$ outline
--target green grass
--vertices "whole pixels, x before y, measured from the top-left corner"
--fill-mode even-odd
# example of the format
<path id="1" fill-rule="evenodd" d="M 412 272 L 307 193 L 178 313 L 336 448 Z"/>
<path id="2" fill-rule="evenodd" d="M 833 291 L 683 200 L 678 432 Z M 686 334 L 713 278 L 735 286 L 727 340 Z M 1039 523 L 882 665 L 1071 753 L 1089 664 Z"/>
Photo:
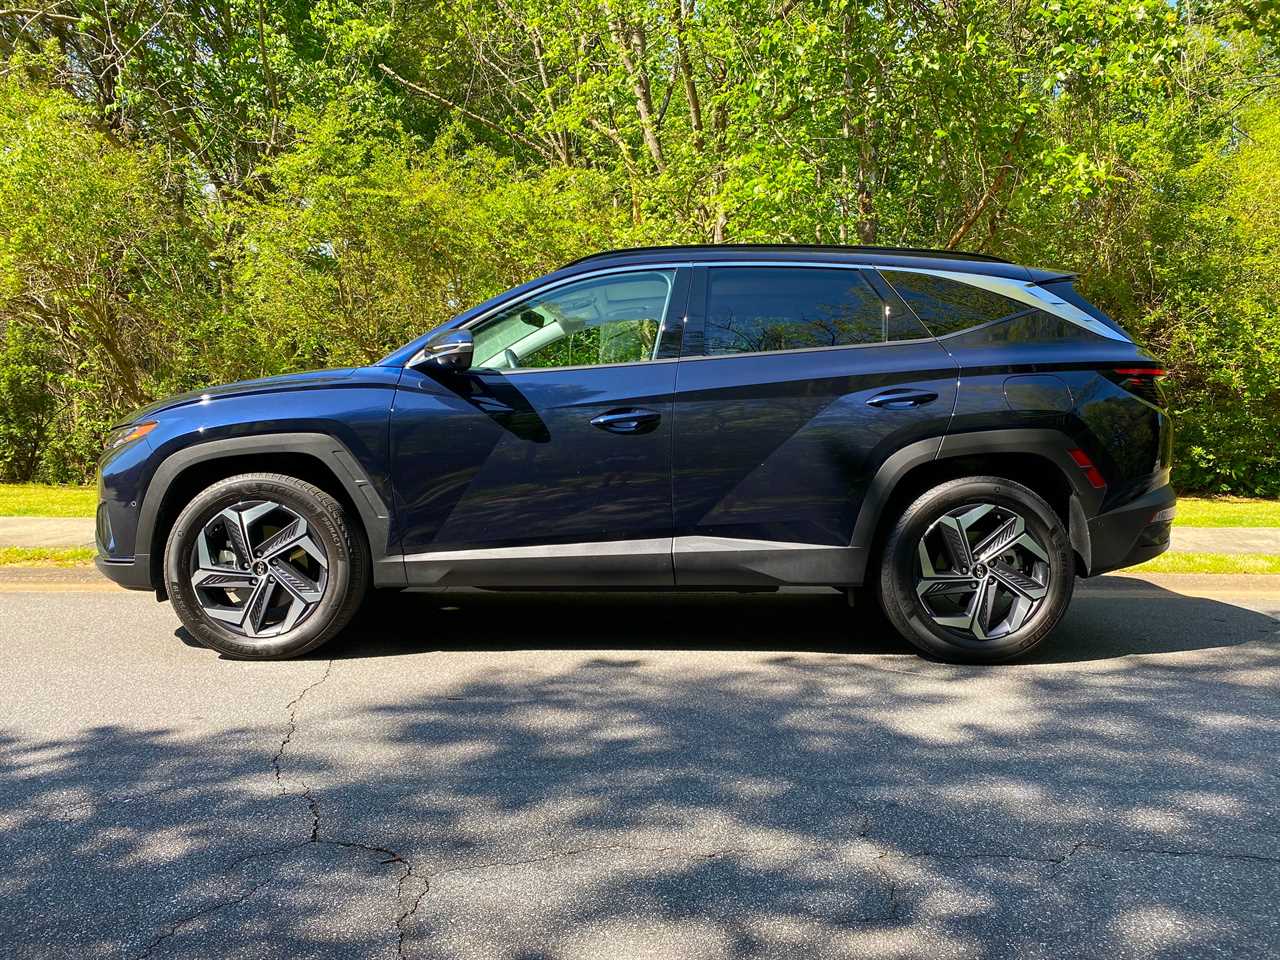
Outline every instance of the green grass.
<path id="1" fill-rule="evenodd" d="M 0 516 L 85 517 L 93 517 L 96 507 L 96 489 L 91 486 L 55 486 L 40 484 L 0 484 Z"/>
<path id="2" fill-rule="evenodd" d="M 1280 500 L 1255 499 L 1231 497 L 1200 498 L 1196 497 L 1179 497 L 1175 522 L 1179 526 L 1212 527 L 1280 527 Z"/>
<path id="3" fill-rule="evenodd" d="M 1280 574 L 1280 556 L 1260 553 L 1230 554 L 1167 552 L 1149 561 L 1128 569 L 1124 572 L 1226 574 Z"/>
<path id="4" fill-rule="evenodd" d="M 96 551 L 91 547 L 59 548 L 0 547 L 0 567 L 79 567 L 91 564 Z"/>

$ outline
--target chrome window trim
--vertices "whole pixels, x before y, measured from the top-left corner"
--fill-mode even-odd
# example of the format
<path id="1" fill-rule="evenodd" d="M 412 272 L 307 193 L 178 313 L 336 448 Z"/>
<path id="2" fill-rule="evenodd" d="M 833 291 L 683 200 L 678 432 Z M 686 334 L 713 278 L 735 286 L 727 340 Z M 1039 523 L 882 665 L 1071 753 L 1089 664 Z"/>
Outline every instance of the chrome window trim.
<path id="1" fill-rule="evenodd" d="M 462 325 L 459 329 L 469 329 L 520 303 L 525 302 L 572 283 L 614 274 L 634 272 L 652 272 L 664 270 L 676 270 L 693 266 L 690 262 L 664 262 L 657 264 L 629 265 L 607 268 L 578 274 L 547 283 L 533 290 L 527 291 L 522 297 L 513 297 L 493 307 Z"/>
<path id="2" fill-rule="evenodd" d="M 661 358 L 656 359 L 600 364 L 580 365 L 556 367 L 501 369 L 480 367 L 472 368 L 476 371 L 505 376 L 528 375 L 532 374 L 600 369 L 614 369 L 638 366 L 650 367 L 678 362 L 678 358 Z"/>
<path id="3" fill-rule="evenodd" d="M 848 344 L 802 348 L 792 348 L 775 350 L 718 354 L 704 354 L 683 356 L 679 359 L 684 362 L 739 359 L 753 357 L 855 350 L 879 348 L 936 342 L 936 338 L 929 337 L 904 340 L 883 341 L 874 343 Z"/>
<path id="4" fill-rule="evenodd" d="M 676 287 L 675 271 L 693 266 L 691 262 L 670 263 L 617 266 L 583 273 L 551 282 L 527 292 L 522 297 L 509 299 L 467 322 L 457 329 L 470 329 L 491 319 L 498 314 L 560 288 L 576 282 L 622 273 L 672 271 L 666 301 L 663 318 L 654 341 L 654 352 L 658 349 L 668 328 L 668 321 L 671 315 L 671 296 Z M 672 362 L 677 358 L 663 358 L 651 357 L 645 360 L 614 363 L 535 368 L 519 368 L 504 370 L 482 367 L 472 368 L 478 370 L 486 370 L 505 375 L 511 374 L 577 370 L 652 364 Z M 409 366 L 425 357 L 425 347 L 410 360 Z M 688 320 L 686 315 L 679 318 L 682 324 Z"/>
<path id="5" fill-rule="evenodd" d="M 1132 342 L 1129 338 L 1033 282 L 982 274 L 914 267 L 884 266 L 882 271 L 920 274 L 934 276 L 986 290 L 1051 314 L 1105 338 L 1128 343 Z M 987 324 L 983 323 L 953 333 L 967 332 Z M 892 288 L 892 280 L 885 278 Z M 997 319 L 1004 320 L 1017 314 Z"/>

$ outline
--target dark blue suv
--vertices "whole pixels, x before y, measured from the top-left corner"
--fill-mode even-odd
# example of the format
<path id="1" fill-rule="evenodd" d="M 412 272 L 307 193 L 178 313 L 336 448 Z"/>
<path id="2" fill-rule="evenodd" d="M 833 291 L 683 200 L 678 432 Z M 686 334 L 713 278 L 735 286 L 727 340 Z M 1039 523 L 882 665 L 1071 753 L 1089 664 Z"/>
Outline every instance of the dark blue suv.
<path id="1" fill-rule="evenodd" d="M 199 641 L 234 657 L 296 656 L 331 639 L 355 614 L 369 588 L 610 588 L 754 590 L 794 585 L 873 589 L 894 628 L 933 657 L 967 661 L 1006 661 L 1036 646 L 1061 619 L 1075 580 L 1149 559 L 1167 548 L 1175 498 L 1169 485 L 1171 428 L 1157 384 L 1164 371 L 1115 324 L 1074 290 L 1071 276 L 972 254 L 869 248 L 722 246 L 632 249 L 590 256 L 473 308 L 371 366 L 274 377 L 176 397 L 140 410 L 114 433 L 99 468 L 98 568 L 123 586 L 157 591 Z"/>

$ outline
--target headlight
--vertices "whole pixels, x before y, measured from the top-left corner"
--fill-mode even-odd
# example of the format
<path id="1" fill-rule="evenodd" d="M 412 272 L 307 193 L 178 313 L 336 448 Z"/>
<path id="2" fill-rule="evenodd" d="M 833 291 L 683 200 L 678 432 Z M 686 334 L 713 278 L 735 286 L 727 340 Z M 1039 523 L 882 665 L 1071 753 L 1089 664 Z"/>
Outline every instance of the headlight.
<path id="1" fill-rule="evenodd" d="M 130 425 L 116 429 L 108 435 L 104 453 L 110 452 L 142 438 L 152 431 L 158 424 L 154 421 L 146 421 Z"/>

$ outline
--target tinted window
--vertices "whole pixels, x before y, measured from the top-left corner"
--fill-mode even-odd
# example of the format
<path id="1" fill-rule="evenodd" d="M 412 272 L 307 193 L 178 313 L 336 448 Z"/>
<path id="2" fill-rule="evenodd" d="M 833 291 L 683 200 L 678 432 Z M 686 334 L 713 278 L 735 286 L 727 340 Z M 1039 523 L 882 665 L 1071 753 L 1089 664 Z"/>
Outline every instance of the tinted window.
<path id="1" fill-rule="evenodd" d="M 1115 330 L 1128 336 L 1127 332 L 1116 322 L 1104 312 L 1085 298 L 1075 289 L 1071 278 L 1065 278 L 1042 284 L 1043 288 Z"/>
<path id="2" fill-rule="evenodd" d="M 966 331 L 948 343 L 953 346 L 986 345 L 1001 343 L 1039 343 L 1069 340 L 1084 341 L 1100 339 L 1097 335 L 1067 320 L 1039 309 L 1029 308 L 1023 312 L 980 330 Z"/>
<path id="3" fill-rule="evenodd" d="M 942 336 L 1028 310 L 1026 305 L 973 285 L 933 275 L 901 271 L 882 270 L 881 274 L 885 277 L 935 336 Z"/>
<path id="4" fill-rule="evenodd" d="M 710 270 L 706 327 L 706 353 L 716 355 L 875 343 L 885 341 L 883 303 L 858 269 L 777 268 L 717 268 Z"/>
<path id="5" fill-rule="evenodd" d="M 674 270 L 624 273 L 581 281 L 532 298 L 502 312 L 475 330 L 474 366 L 495 369 L 544 368 L 635 362 L 651 359 L 671 293 Z"/>

